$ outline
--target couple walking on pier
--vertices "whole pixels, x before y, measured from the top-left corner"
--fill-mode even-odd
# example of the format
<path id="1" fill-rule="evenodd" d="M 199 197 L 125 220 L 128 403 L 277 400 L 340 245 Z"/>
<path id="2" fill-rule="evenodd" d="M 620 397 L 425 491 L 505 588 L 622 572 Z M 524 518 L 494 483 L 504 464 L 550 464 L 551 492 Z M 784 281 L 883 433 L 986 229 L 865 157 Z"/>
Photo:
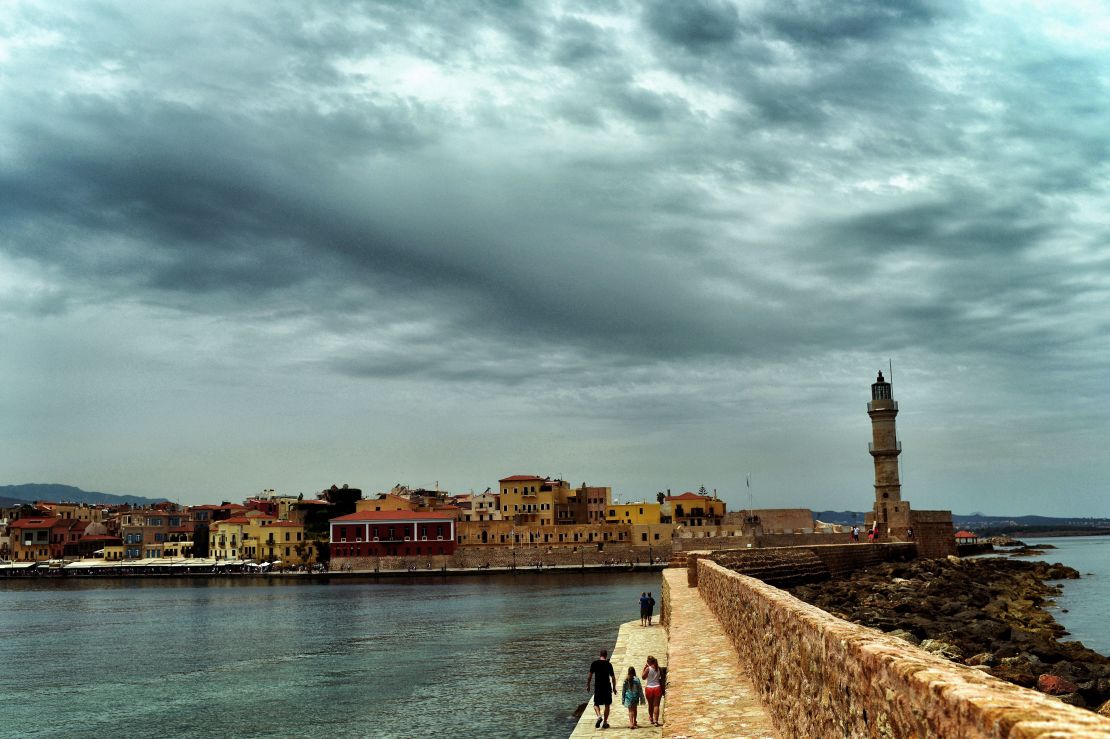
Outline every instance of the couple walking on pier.
<path id="1" fill-rule="evenodd" d="M 641 683 L 634 667 L 630 666 L 621 689 L 622 704 L 629 710 L 629 728 L 638 728 L 637 714 L 639 705 L 647 703 L 650 722 L 653 726 L 661 726 L 659 719 L 659 708 L 664 689 L 662 684 L 663 674 L 656 657 L 648 655 L 641 676 L 645 682 Z M 591 664 L 587 685 L 588 692 L 595 677 L 594 692 L 594 709 L 597 716 L 595 728 L 609 728 L 608 719 L 613 696 L 617 689 L 614 669 L 608 658 L 607 650 L 602 649 L 597 660 Z"/>
<path id="2" fill-rule="evenodd" d="M 653 613 L 656 602 L 650 592 L 642 592 L 640 599 L 640 612 L 641 626 L 652 626 Z"/>

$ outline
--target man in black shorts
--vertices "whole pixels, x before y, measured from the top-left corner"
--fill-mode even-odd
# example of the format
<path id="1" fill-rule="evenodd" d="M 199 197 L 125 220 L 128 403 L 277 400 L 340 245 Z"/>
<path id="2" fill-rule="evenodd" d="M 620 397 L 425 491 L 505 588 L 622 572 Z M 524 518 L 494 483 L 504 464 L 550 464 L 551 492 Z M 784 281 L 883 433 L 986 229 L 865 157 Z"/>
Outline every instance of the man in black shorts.
<path id="1" fill-rule="evenodd" d="M 609 728 L 608 719 L 613 695 L 616 691 L 615 673 L 609 660 L 607 650 L 602 649 L 599 654 L 599 658 L 591 664 L 587 684 L 587 691 L 591 690 L 591 685 L 596 675 L 597 681 L 593 684 L 594 696 L 594 709 L 597 716 L 595 727 Z"/>

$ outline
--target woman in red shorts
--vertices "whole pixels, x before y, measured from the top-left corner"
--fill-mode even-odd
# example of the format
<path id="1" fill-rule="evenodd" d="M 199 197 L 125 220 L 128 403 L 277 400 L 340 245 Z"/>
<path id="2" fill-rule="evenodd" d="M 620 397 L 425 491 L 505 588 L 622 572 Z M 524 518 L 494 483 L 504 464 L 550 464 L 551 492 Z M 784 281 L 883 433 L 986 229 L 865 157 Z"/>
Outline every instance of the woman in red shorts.
<path id="1" fill-rule="evenodd" d="M 663 693 L 661 669 L 656 658 L 649 655 L 641 675 L 644 681 L 644 692 L 648 707 L 649 719 L 652 725 L 660 726 L 659 715 L 659 707 Z"/>

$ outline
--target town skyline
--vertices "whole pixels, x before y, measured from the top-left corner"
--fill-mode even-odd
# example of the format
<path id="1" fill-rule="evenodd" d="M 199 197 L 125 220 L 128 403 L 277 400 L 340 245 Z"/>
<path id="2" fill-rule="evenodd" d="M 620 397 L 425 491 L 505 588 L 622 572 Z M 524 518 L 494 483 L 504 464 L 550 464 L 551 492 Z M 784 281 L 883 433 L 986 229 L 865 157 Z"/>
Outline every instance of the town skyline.
<path id="1" fill-rule="evenodd" d="M 1110 10 L 1086 4 L 924 0 L 897 5 L 700 2 L 588 5 L 567 1 L 511 7 L 274 4 L 10 5 L 0 20 L 0 355 L 0 469 L 6 483 L 46 482 L 195 503 L 273 488 L 297 494 L 344 482 L 377 492 L 399 483 L 479 492 L 500 476 L 526 472 L 610 487 L 625 500 L 652 499 L 658 490 L 717 489 L 731 508 L 746 506 L 749 473 L 756 507 L 866 510 L 873 496 L 868 386 L 893 363 L 904 495 L 920 508 L 1016 515 L 1110 517 L 1110 322 L 1110 229 L 1105 218 Z"/>

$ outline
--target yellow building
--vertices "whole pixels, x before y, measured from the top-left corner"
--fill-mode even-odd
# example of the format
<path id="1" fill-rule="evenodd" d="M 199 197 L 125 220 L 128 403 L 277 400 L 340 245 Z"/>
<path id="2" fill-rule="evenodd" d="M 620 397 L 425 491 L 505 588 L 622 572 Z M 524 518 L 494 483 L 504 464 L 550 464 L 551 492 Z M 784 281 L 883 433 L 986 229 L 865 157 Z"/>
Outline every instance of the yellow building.
<path id="1" fill-rule="evenodd" d="M 272 521 L 251 529 L 252 538 L 248 540 L 248 550 L 251 558 L 269 561 L 279 561 L 287 565 L 296 565 L 307 564 L 314 554 L 314 548 L 306 542 L 303 524 L 289 521 Z"/>
<path id="2" fill-rule="evenodd" d="M 355 512 L 370 511 L 403 511 L 414 512 L 421 508 L 418 504 L 408 499 L 393 493 L 384 493 L 372 499 L 361 499 L 355 502 Z"/>
<path id="3" fill-rule="evenodd" d="M 167 558 L 187 558 L 192 557 L 193 541 L 183 540 L 184 541 L 168 542 L 164 543 L 161 556 Z"/>
<path id="4" fill-rule="evenodd" d="M 210 556 L 220 559 L 250 559 L 258 561 L 280 561 L 285 564 L 294 565 L 307 564 L 314 555 L 314 547 L 306 540 L 303 523 L 277 520 L 271 516 L 250 510 L 246 515 L 215 522 L 211 525 L 209 541 Z"/>
<path id="5" fill-rule="evenodd" d="M 686 492 L 676 496 L 666 496 L 664 506 L 669 510 L 672 521 L 675 525 L 696 526 L 720 526 L 726 513 L 725 502 L 713 496 L 702 493 Z"/>
<path id="6" fill-rule="evenodd" d="M 50 511 L 54 516 L 64 519 L 74 519 L 99 523 L 104 521 L 104 509 L 98 506 L 81 503 L 63 503 L 41 502 L 36 505 L 42 509 Z"/>
<path id="7" fill-rule="evenodd" d="M 639 502 L 626 504 L 609 504 L 606 513 L 606 523 L 611 524 L 620 523 L 634 525 L 649 525 L 661 523 L 661 504 L 655 503 Z"/>
<path id="8" fill-rule="evenodd" d="M 516 523 L 548 526 L 556 524 L 556 509 L 568 506 L 568 497 L 571 491 L 567 481 L 528 475 L 515 475 L 499 480 L 499 502 L 502 519 Z"/>
<path id="9" fill-rule="evenodd" d="M 102 551 L 102 556 L 105 561 L 121 561 L 124 557 L 124 546 L 121 544 L 117 545 L 106 545 Z"/>
<path id="10" fill-rule="evenodd" d="M 242 549 L 246 539 L 245 535 L 251 525 L 251 519 L 244 516 L 237 516 L 227 519 L 214 522 L 210 525 L 209 542 L 209 552 L 211 557 L 224 560 L 233 560 L 245 558 Z"/>

